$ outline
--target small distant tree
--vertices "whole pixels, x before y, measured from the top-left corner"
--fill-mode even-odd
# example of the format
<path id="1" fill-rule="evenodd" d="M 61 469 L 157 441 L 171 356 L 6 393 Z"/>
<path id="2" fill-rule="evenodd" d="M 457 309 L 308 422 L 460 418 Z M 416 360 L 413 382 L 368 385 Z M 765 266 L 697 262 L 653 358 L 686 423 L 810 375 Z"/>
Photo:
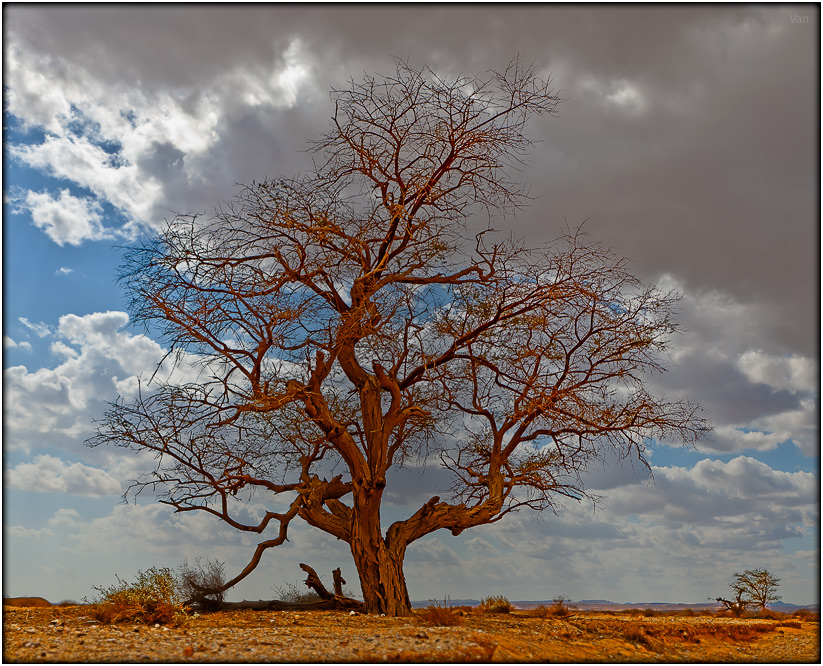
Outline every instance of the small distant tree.
<path id="1" fill-rule="evenodd" d="M 454 534 L 499 520 L 517 508 L 554 509 L 559 498 L 592 498 L 583 485 L 590 467 L 603 459 L 634 457 L 647 467 L 646 444 L 651 439 L 699 440 L 709 427 L 692 402 L 651 395 L 647 379 L 660 370 L 672 332 L 676 295 L 641 283 L 611 251 L 575 232 L 551 246 L 532 248 L 469 222 L 475 215 L 512 213 L 529 199 L 512 176 L 532 145 L 524 130 L 531 117 L 555 114 L 560 98 L 535 71 L 514 60 L 504 72 L 449 80 L 399 61 L 394 76 L 365 78 L 333 93 L 334 113 L 329 131 L 315 143 L 316 170 L 306 176 L 253 183 L 208 221 L 186 214 L 175 218 L 160 236 L 130 250 L 120 279 L 131 297 L 133 320 L 164 339 L 172 359 L 198 359 L 202 373 L 188 383 L 154 380 L 150 394 L 143 385 L 134 398 L 111 405 L 90 445 L 110 444 L 154 454 L 158 465 L 131 490 L 151 489 L 178 512 L 203 511 L 243 532 L 272 535 L 259 543 L 245 569 L 221 587 L 230 588 L 254 570 L 265 550 L 285 543 L 290 522 L 298 519 L 349 544 L 368 612 L 408 616 L 412 611 L 402 566 L 408 546 L 439 529 Z M 381 507 L 393 469 L 408 463 L 422 466 L 435 456 L 453 477 L 448 497 L 433 496 L 392 525 L 383 525 Z M 259 521 L 243 521 L 234 502 L 255 492 L 268 509 Z"/>
<path id="2" fill-rule="evenodd" d="M 747 570 L 742 573 L 736 573 L 730 586 L 734 591 L 739 592 L 748 599 L 751 605 L 759 607 L 761 610 L 765 610 L 767 604 L 780 600 L 781 596 L 774 593 L 781 580 L 767 570 L 763 569 Z"/>
<path id="3" fill-rule="evenodd" d="M 765 609 L 767 604 L 777 601 L 783 597 L 775 594 L 780 579 L 767 570 L 763 569 L 746 570 L 741 573 L 735 573 L 732 581 L 729 586 L 735 595 L 733 602 L 719 597 L 715 599 L 738 616 L 748 607 L 757 606 L 761 611 Z"/>

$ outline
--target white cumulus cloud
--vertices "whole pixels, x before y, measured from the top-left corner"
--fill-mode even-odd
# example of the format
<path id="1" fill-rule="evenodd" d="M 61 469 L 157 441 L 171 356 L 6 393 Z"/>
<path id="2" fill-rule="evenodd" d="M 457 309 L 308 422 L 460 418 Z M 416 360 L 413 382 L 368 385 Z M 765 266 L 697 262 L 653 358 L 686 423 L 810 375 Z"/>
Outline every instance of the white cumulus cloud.
<path id="1" fill-rule="evenodd" d="M 28 350 L 32 349 L 31 345 L 28 341 L 16 342 L 14 339 L 7 335 L 3 335 L 3 349 L 19 348 Z"/>
<path id="2" fill-rule="evenodd" d="M 794 393 L 814 391 L 819 381 L 819 371 L 818 362 L 800 355 L 777 356 L 768 354 L 760 350 L 749 350 L 740 355 L 737 360 L 738 366 L 743 373 L 753 382 L 765 384 L 777 390 L 786 390 Z"/>
<path id="3" fill-rule="evenodd" d="M 135 335 L 122 329 L 130 320 L 125 312 L 109 311 L 81 316 L 70 314 L 60 317 L 51 347 L 52 353 L 59 362 L 55 367 L 41 367 L 31 370 L 22 364 L 4 369 L 6 446 L 26 450 L 33 446 L 42 446 L 44 434 L 50 437 L 49 445 L 61 446 L 60 441 L 91 435 L 94 420 L 103 413 L 107 401 L 115 400 L 124 381 L 143 373 L 151 373 L 164 354 L 161 346 L 143 335 Z M 45 324 L 33 324 L 21 318 L 22 323 L 42 336 L 52 334 L 52 329 Z"/>
<path id="4" fill-rule="evenodd" d="M 95 199 L 74 197 L 67 189 L 62 189 L 56 199 L 48 192 L 27 191 L 23 206 L 28 209 L 35 226 L 41 229 L 55 242 L 61 246 L 65 244 L 78 245 L 85 240 L 99 240 L 114 237 L 111 233 L 104 228 L 102 221 L 102 207 Z M 64 274 L 71 270 L 60 269 Z"/>
<path id="5" fill-rule="evenodd" d="M 132 236 L 142 227 L 158 227 L 169 212 L 199 198 L 202 188 L 217 178 L 229 197 L 239 174 L 223 172 L 222 140 L 237 125 L 242 132 L 251 116 L 260 127 L 270 124 L 269 116 L 294 106 L 310 81 L 307 55 L 299 39 L 293 39 L 275 61 L 229 64 L 188 88 L 176 89 L 132 85 L 131 81 L 111 82 L 83 65 L 70 66 L 60 56 L 27 49 L 27 45 L 14 40 L 8 45 L 6 66 L 7 110 L 24 128 L 43 128 L 46 134 L 41 141 L 8 145 L 10 158 L 91 191 L 96 199 L 77 199 L 62 191 L 57 201 L 47 193 L 29 193 L 26 198 L 35 223 L 57 242 L 77 244 L 84 239 L 110 238 L 114 235 Z M 101 203 L 108 202 L 127 220 L 120 228 L 104 228 L 100 222 Z"/>
<path id="6" fill-rule="evenodd" d="M 6 537 L 19 538 L 38 538 L 51 535 L 53 534 L 52 530 L 45 528 L 29 528 L 19 525 L 11 525 L 3 527 Z"/>
<path id="7" fill-rule="evenodd" d="M 79 463 L 69 463 L 52 455 L 39 455 L 30 463 L 21 463 L 4 471 L 4 484 L 6 488 L 42 492 L 53 492 L 95 497 L 117 495 L 122 494 L 121 483 L 112 477 L 104 470 Z"/>

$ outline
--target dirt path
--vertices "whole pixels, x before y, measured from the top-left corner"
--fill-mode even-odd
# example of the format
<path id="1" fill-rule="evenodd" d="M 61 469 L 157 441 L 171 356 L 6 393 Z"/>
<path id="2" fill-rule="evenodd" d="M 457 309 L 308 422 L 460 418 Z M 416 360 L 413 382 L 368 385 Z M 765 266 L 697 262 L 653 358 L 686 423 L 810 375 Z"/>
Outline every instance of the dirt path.
<path id="1" fill-rule="evenodd" d="M 649 618 L 583 613 L 565 620 L 532 617 L 521 611 L 506 615 L 466 614 L 460 627 L 432 627 L 420 625 L 420 618 L 392 618 L 356 615 L 333 611 L 287 612 L 239 611 L 204 614 L 193 619 L 183 628 L 108 626 L 93 622 L 84 606 L 40 608 L 4 608 L 4 661 L 11 662 L 483 662 L 771 662 L 820 662 L 819 624 L 807 622 L 696 617 L 659 617 Z"/>

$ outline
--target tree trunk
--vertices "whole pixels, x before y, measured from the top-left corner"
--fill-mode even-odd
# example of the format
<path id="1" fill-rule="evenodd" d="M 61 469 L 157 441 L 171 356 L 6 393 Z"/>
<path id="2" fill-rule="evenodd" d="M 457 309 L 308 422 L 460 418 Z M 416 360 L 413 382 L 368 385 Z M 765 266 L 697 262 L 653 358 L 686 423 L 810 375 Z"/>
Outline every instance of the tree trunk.
<path id="1" fill-rule="evenodd" d="M 352 552 L 357 568 L 363 594 L 366 612 L 373 614 L 385 614 L 391 616 L 406 616 L 412 614 L 411 605 L 403 572 L 403 558 L 401 554 L 391 552 L 379 536 L 381 544 L 370 544 L 365 548 L 358 548 L 352 542 Z"/>
<path id="2" fill-rule="evenodd" d="M 351 550 L 358 573 L 367 613 L 394 616 L 404 616 L 411 615 L 412 611 L 403 571 L 403 561 L 405 553 L 405 546 L 389 547 L 382 535 L 379 516 L 379 497 L 365 497 L 355 498 L 353 513 Z"/>

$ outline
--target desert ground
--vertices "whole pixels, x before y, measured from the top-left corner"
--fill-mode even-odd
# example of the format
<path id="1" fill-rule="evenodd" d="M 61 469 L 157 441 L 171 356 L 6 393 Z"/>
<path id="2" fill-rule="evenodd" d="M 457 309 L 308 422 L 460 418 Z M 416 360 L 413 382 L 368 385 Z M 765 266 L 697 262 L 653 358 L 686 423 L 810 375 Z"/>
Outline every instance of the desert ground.
<path id="1" fill-rule="evenodd" d="M 178 628 L 127 624 L 107 625 L 94 621 L 86 605 L 42 607 L 3 607 L 3 661 L 14 663 L 61 662 L 429 662 L 729 662 L 752 663 L 820 662 L 820 627 L 818 617 L 762 619 L 673 614 L 578 612 L 566 618 L 539 616 L 534 610 L 494 614 L 465 609 L 459 611 L 458 626 L 430 625 L 424 610 L 416 610 L 414 616 L 399 618 L 360 615 L 342 611 L 268 611 L 234 610 L 198 614 Z"/>

